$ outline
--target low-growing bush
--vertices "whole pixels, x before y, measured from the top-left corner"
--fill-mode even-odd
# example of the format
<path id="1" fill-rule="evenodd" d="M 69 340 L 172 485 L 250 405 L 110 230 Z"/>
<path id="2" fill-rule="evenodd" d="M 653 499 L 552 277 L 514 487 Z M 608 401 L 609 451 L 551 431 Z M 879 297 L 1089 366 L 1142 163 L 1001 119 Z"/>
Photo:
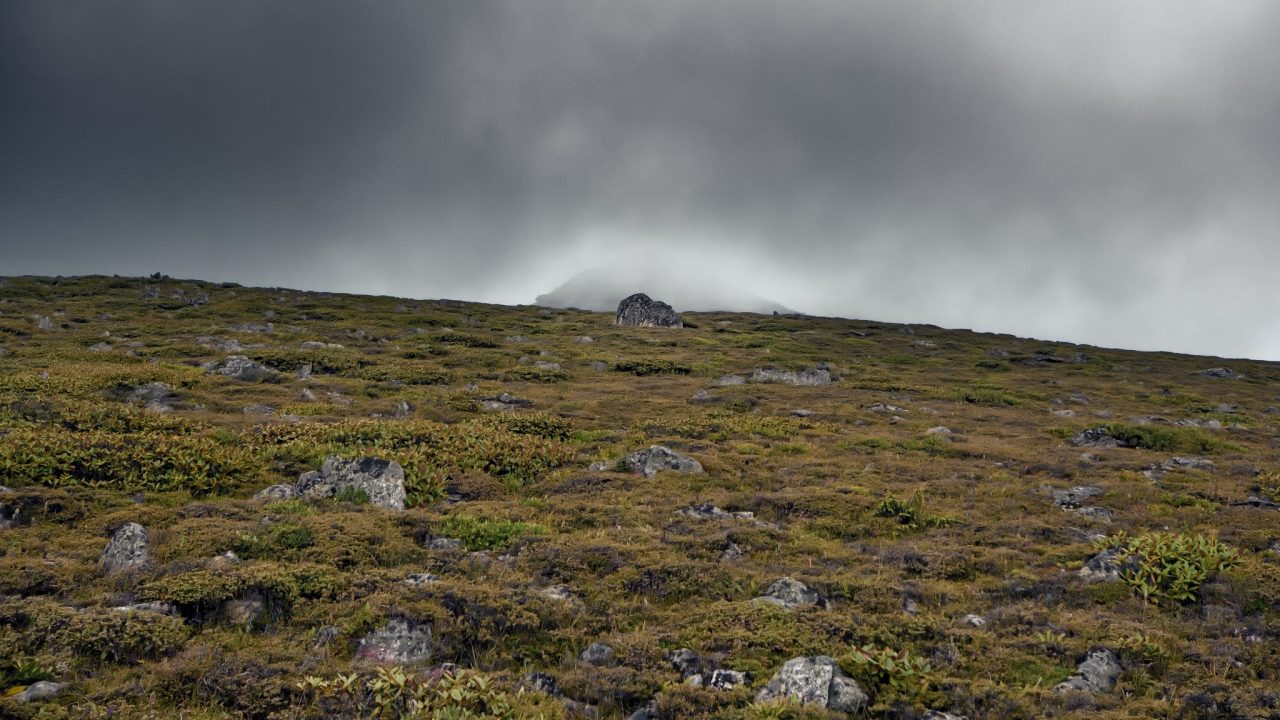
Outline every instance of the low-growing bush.
<path id="1" fill-rule="evenodd" d="M 667 374 L 689 375 L 692 371 L 691 367 L 668 360 L 652 359 L 637 359 L 635 360 L 621 360 L 614 363 L 612 369 L 619 372 L 627 372 L 639 376 Z"/>
<path id="2" fill-rule="evenodd" d="M 1201 586 L 1220 572 L 1232 569 L 1239 561 L 1238 553 L 1214 538 L 1201 534 L 1151 532 L 1131 537 L 1120 534 L 1105 541 L 1104 545 L 1115 549 L 1122 568 L 1121 576 L 1125 583 L 1145 600 L 1159 604 L 1176 604 L 1194 601 Z"/>

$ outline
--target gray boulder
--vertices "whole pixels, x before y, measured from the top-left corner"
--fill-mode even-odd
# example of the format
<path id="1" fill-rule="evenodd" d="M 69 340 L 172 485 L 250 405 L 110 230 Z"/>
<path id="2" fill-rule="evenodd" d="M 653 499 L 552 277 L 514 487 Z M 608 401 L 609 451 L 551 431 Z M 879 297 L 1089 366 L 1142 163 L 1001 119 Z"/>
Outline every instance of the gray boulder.
<path id="1" fill-rule="evenodd" d="M 297 497 L 298 493 L 294 486 L 285 484 L 277 484 L 268 487 L 260 491 L 254 495 L 254 499 L 272 501 L 276 501 L 293 499 Z"/>
<path id="2" fill-rule="evenodd" d="M 404 618 L 394 618 L 361 639 L 355 654 L 356 659 L 379 663 L 402 665 L 424 662 L 431 656 L 432 632 L 430 626 L 411 622 Z"/>
<path id="3" fill-rule="evenodd" d="M 1220 379 L 1239 379 L 1245 376 L 1227 368 L 1216 367 L 1202 370 L 1195 373 L 1201 376 Z"/>
<path id="4" fill-rule="evenodd" d="M 814 705 L 838 712 L 854 713 L 865 707 L 869 699 L 856 682 L 839 668 L 834 659 L 828 656 L 796 657 L 786 662 L 778 672 L 756 696 L 756 703 L 779 699 L 787 699 L 803 705 Z"/>
<path id="5" fill-rule="evenodd" d="M 1110 692 L 1115 688 L 1122 669 L 1115 654 L 1108 648 L 1094 648 L 1088 652 L 1084 660 L 1078 666 L 1076 672 L 1054 688 L 1054 692 L 1081 691 L 1095 693 Z"/>
<path id="6" fill-rule="evenodd" d="M 786 371 L 774 368 L 761 368 L 754 371 L 750 379 L 754 383 L 780 383 L 801 386 L 828 386 L 832 381 L 831 375 L 828 369 L 815 367 L 796 371 Z"/>
<path id="7" fill-rule="evenodd" d="M 1087 429 L 1079 433 L 1070 440 L 1070 444 L 1075 447 L 1117 448 L 1122 444 L 1117 439 L 1113 437 L 1105 426 L 1100 426 Z"/>
<path id="8" fill-rule="evenodd" d="M 605 644 L 596 642 L 592 644 L 580 654 L 579 658 L 582 663 L 595 666 L 603 666 L 611 663 L 614 656 L 614 650 L 609 646 Z"/>
<path id="9" fill-rule="evenodd" d="M 622 462 L 623 466 L 631 472 L 642 473 L 646 478 L 651 478 L 661 471 L 671 471 L 691 473 L 702 473 L 703 469 L 700 463 L 691 457 L 660 445 L 654 445 L 647 449 L 634 452 L 625 457 Z"/>
<path id="10" fill-rule="evenodd" d="M 208 373 L 225 376 L 233 379 L 250 382 L 272 379 L 279 376 L 278 372 L 243 355 L 231 355 L 221 361 L 217 361 L 204 366 Z"/>
<path id="11" fill-rule="evenodd" d="M 405 507 L 404 470 L 398 463 L 374 457 L 367 457 L 345 460 L 335 454 L 327 457 L 319 471 L 309 471 L 302 474 L 294 487 L 300 496 L 326 498 L 333 497 L 344 490 L 352 488 L 365 491 L 373 505 L 402 511 Z"/>
<path id="12" fill-rule="evenodd" d="M 1122 562 L 1119 557 L 1119 551 L 1114 548 L 1109 548 L 1088 559 L 1078 573 L 1080 577 L 1089 582 L 1112 582 L 1120 580 L 1122 571 L 1136 567 L 1136 558 L 1129 558 Z"/>
<path id="13" fill-rule="evenodd" d="M 61 693 L 65 687 L 65 683 L 59 683 L 47 681 L 38 681 L 28 686 L 22 691 L 13 696 L 13 700 L 18 703 L 25 703 L 48 699 L 55 697 Z"/>
<path id="14" fill-rule="evenodd" d="M 1103 488 L 1094 486 L 1079 486 L 1064 490 L 1056 490 L 1052 492 L 1054 504 L 1063 509 L 1074 509 L 1082 507 L 1087 501 L 1104 494 Z"/>
<path id="15" fill-rule="evenodd" d="M 107 574 L 117 574 L 145 570 L 151 566 L 152 560 L 149 548 L 149 540 L 147 530 L 137 523 L 126 523 L 114 532 L 100 557 L 99 565 Z"/>
<path id="16" fill-rule="evenodd" d="M 618 305 L 616 316 L 616 324 L 620 326 L 655 327 L 684 327 L 680 316 L 666 303 L 652 299 L 644 293 L 637 293 L 624 298 Z"/>
<path id="17" fill-rule="evenodd" d="M 755 599 L 778 605 L 787 609 L 793 609 L 801 607 L 817 606 L 828 607 L 828 602 L 816 592 L 803 583 L 790 577 L 783 577 L 770 584 L 763 594 Z"/>

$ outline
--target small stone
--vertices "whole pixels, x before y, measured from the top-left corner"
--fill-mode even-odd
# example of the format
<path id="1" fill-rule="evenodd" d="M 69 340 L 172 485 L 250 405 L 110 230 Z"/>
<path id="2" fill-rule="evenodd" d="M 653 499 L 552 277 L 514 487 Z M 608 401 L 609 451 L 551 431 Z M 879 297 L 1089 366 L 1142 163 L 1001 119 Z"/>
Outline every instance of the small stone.
<path id="1" fill-rule="evenodd" d="M 543 672 L 532 672 L 525 676 L 522 685 L 529 690 L 540 692 L 553 697 L 560 696 L 560 690 L 556 679 L 552 676 Z"/>
<path id="2" fill-rule="evenodd" d="M 596 642 L 592 644 L 580 654 L 579 659 L 585 664 L 597 666 L 603 666 L 609 664 L 612 660 L 614 656 L 614 650 L 609 646 L 605 644 Z"/>
<path id="3" fill-rule="evenodd" d="M 431 573 L 416 573 L 407 577 L 404 581 L 405 584 L 414 587 L 420 587 L 426 585 L 438 583 L 441 578 Z"/>
<path id="4" fill-rule="evenodd" d="M 717 379 L 713 384 L 720 386 L 732 386 L 745 384 L 746 380 L 743 376 L 735 374 L 727 374 Z"/>
<path id="5" fill-rule="evenodd" d="M 985 617 L 973 613 L 967 614 L 961 619 L 961 624 L 971 627 L 983 627 L 987 622 Z"/>
<path id="6" fill-rule="evenodd" d="M 263 489 L 254 495 L 254 499 L 272 501 L 277 501 L 293 499 L 299 496 L 294 486 L 283 484 L 276 484 Z"/>
<path id="7" fill-rule="evenodd" d="M 757 600 L 776 604 L 787 609 L 792 609 L 817 605 L 825 608 L 829 605 L 826 600 L 803 583 L 790 577 L 783 577 L 773 582 Z"/>
<path id="8" fill-rule="evenodd" d="M 700 655 L 692 649 L 686 648 L 681 648 L 672 652 L 668 657 L 672 666 L 682 677 L 687 678 L 698 674 L 702 668 L 702 660 Z"/>
<path id="9" fill-rule="evenodd" d="M 461 551 L 465 549 L 465 545 L 462 539 L 442 537 L 432 539 L 427 543 L 427 548 L 432 550 L 455 551 Z"/>
<path id="10" fill-rule="evenodd" d="M 949 436 L 953 434 L 951 430 L 945 426 L 937 426 L 926 430 L 925 435 L 934 435 Z"/>
<path id="11" fill-rule="evenodd" d="M 713 397 L 709 390 L 705 389 L 700 389 L 690 398 L 690 402 L 697 403 L 704 403 L 713 401 Z"/>
<path id="12" fill-rule="evenodd" d="M 816 413 L 813 411 L 806 409 L 795 409 L 790 412 L 791 416 L 802 418 L 806 418 L 814 416 Z"/>
<path id="13" fill-rule="evenodd" d="M 165 602 L 144 602 L 112 607 L 111 609 L 122 612 L 147 612 L 168 615 L 177 615 L 177 609 L 172 604 Z"/>
<path id="14" fill-rule="evenodd" d="M 1073 509 L 1081 507 L 1086 501 L 1104 494 L 1103 488 L 1095 486 L 1078 486 L 1065 490 L 1055 490 L 1052 494 L 1054 504 L 1063 509 Z"/>

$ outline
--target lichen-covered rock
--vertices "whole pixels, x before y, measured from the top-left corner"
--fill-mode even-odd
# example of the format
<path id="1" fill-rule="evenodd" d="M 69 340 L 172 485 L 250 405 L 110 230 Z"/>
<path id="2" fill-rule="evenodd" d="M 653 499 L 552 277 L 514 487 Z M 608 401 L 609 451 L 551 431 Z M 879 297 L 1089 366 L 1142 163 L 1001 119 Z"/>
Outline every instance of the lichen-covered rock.
<path id="1" fill-rule="evenodd" d="M 295 486 L 296 493 L 305 497 L 330 498 L 347 489 L 359 489 L 367 495 L 371 504 L 390 509 L 403 510 L 405 506 L 404 470 L 397 462 L 372 457 L 345 460 L 335 454 L 326 458 L 319 471 L 309 471 L 302 474 Z"/>
<path id="2" fill-rule="evenodd" d="M 774 368 L 761 368 L 754 371 L 750 379 L 753 383 L 780 383 L 801 386 L 829 386 L 832 380 L 829 370 L 822 368 L 808 368 L 798 371 L 786 371 Z"/>
<path id="3" fill-rule="evenodd" d="M 1122 670 L 1115 654 L 1108 648 L 1094 648 L 1088 652 L 1085 658 L 1078 666 L 1076 672 L 1054 688 L 1055 692 L 1063 692 L 1075 690 L 1093 693 L 1109 692 L 1114 689 Z"/>
<path id="4" fill-rule="evenodd" d="M 619 304 L 616 316 L 616 324 L 620 326 L 659 327 L 683 327 L 683 323 L 680 317 L 671 306 L 666 303 L 652 299 L 644 293 L 637 293 L 624 298 Z"/>
<path id="5" fill-rule="evenodd" d="M 1070 444 L 1075 447 L 1115 448 L 1120 446 L 1120 442 L 1115 438 L 1105 426 L 1099 426 L 1082 431 L 1070 440 Z"/>
<path id="6" fill-rule="evenodd" d="M 1077 509 L 1093 498 L 1101 496 L 1105 493 L 1102 488 L 1094 486 L 1078 486 L 1065 490 L 1055 490 L 1052 494 L 1054 504 L 1063 509 Z"/>
<path id="7" fill-rule="evenodd" d="M 607 665 L 611 663 L 614 656 L 614 652 L 613 648 L 606 644 L 596 642 L 592 644 L 580 654 L 579 658 L 581 662 L 588 665 L 601 666 Z"/>
<path id="8" fill-rule="evenodd" d="M 700 520 L 740 519 L 747 520 L 754 520 L 754 513 L 749 511 L 741 511 L 729 512 L 709 503 L 701 503 L 675 511 L 679 515 Z"/>
<path id="9" fill-rule="evenodd" d="M 790 577 L 782 577 L 772 583 L 757 600 L 774 604 L 789 609 L 819 605 L 823 607 L 827 607 L 827 601 L 816 592 L 803 583 Z"/>
<path id="10" fill-rule="evenodd" d="M 647 449 L 637 451 L 625 457 L 622 464 L 628 470 L 632 472 L 641 473 L 646 477 L 652 477 L 662 471 L 671 471 L 693 473 L 702 473 L 703 469 L 700 463 L 689 456 L 660 445 L 654 445 Z"/>
<path id="11" fill-rule="evenodd" d="M 278 372 L 243 355 L 231 355 L 224 359 L 204 366 L 208 373 L 224 376 L 243 381 L 252 382 L 273 379 L 279 376 Z"/>
<path id="12" fill-rule="evenodd" d="M 149 548 L 149 538 L 146 529 L 136 523 L 127 523 L 115 531 L 100 556 L 99 565 L 107 574 L 117 574 L 145 570 L 151 566 L 152 560 Z"/>
<path id="13" fill-rule="evenodd" d="M 285 484 L 276 484 L 263 489 L 254 495 L 254 498 L 259 500 L 276 501 L 287 500 L 295 498 L 299 495 L 294 486 Z"/>
<path id="14" fill-rule="evenodd" d="M 834 659 L 828 656 L 810 656 L 789 659 L 769 682 L 756 696 L 756 702 L 766 702 L 777 699 L 787 699 L 803 705 L 814 705 L 836 711 L 850 713 L 857 712 L 865 706 L 869 699 L 854 679 L 850 677 L 839 668 Z"/>
<path id="15" fill-rule="evenodd" d="M 394 618 L 361 639 L 355 654 L 356 659 L 379 663 L 403 665 L 419 663 L 428 660 L 431 654 L 432 631 L 429 626 L 411 622 L 404 618 Z"/>

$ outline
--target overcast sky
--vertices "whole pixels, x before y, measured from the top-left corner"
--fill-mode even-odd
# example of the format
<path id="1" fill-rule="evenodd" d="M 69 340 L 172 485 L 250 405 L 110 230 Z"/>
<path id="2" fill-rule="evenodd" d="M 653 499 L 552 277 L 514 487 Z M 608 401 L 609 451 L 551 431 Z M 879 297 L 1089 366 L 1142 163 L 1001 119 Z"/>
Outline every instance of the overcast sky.
<path id="1" fill-rule="evenodd" d="M 869 2 L 800 0 L 341 2 L 310 0 L 115 1 L 0 0 L 0 274 L 152 273 L 263 285 L 526 303 L 581 270 L 620 258 L 704 269 L 771 300 L 809 313 L 971 328 L 1122 347 L 1280 360 L 1280 3 L 1266 1 Z"/>

